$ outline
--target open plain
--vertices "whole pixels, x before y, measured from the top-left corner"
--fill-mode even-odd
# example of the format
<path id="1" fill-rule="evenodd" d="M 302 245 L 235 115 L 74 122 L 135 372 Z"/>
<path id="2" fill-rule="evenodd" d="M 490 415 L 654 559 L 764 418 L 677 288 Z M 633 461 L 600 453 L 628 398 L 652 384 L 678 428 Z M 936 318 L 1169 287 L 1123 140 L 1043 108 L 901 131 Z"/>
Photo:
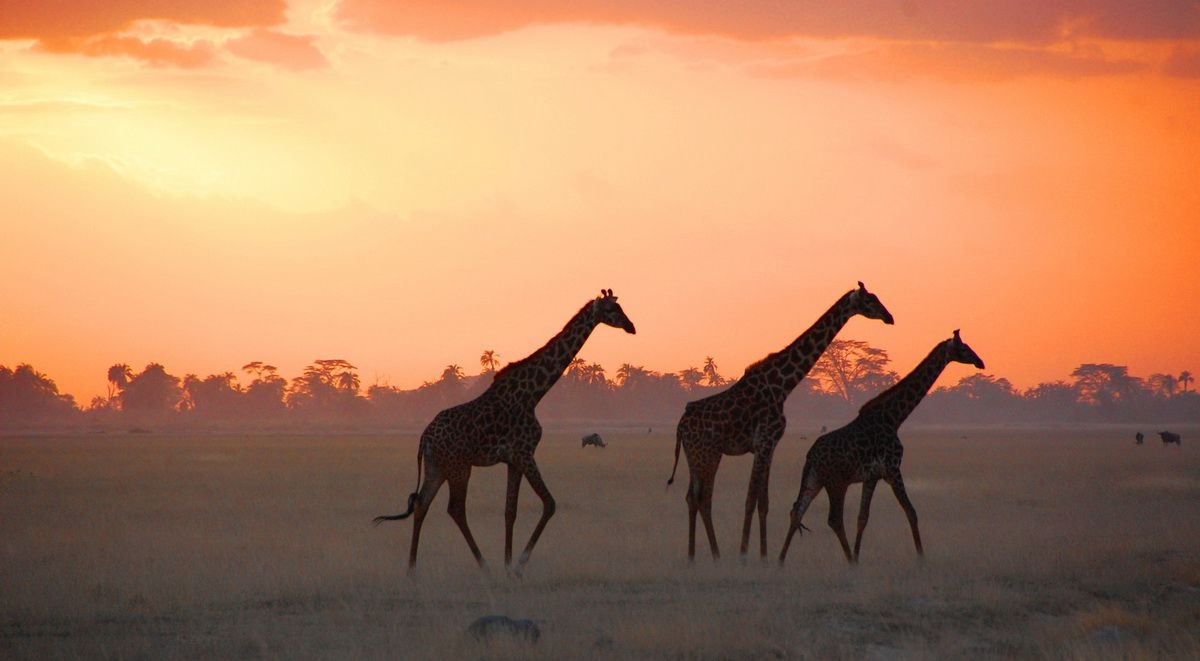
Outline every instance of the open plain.
<path id="1" fill-rule="evenodd" d="M 447 488 L 439 493 L 424 528 L 416 574 L 405 575 L 411 520 L 371 526 L 372 516 L 400 512 L 416 481 L 416 433 L 364 435 L 113 435 L 0 437 L 0 657 L 9 658 L 761 658 L 1200 658 L 1200 454 L 1196 429 L 1183 429 L 1183 447 L 1133 444 L 1133 428 L 917 430 L 905 433 L 905 481 L 919 515 L 926 556 L 917 558 L 902 512 L 886 486 L 877 490 L 860 566 L 848 566 L 826 521 L 827 499 L 819 496 L 782 569 L 776 560 L 810 440 L 791 430 L 778 447 L 772 472 L 768 562 L 736 555 L 750 458 L 725 458 L 717 480 L 714 517 L 724 557 L 713 563 L 701 536 L 696 564 L 686 563 L 686 463 L 674 487 L 666 488 L 674 450 L 673 428 L 602 430 L 608 448 L 579 448 L 583 428 L 547 432 L 536 457 L 559 506 L 522 579 L 507 575 L 502 563 L 504 468 L 475 469 L 468 497 L 468 517 L 491 571 L 480 572 L 446 510 Z M 534 620 L 541 630 L 540 642 L 475 641 L 464 633 L 473 619 L 490 613 Z M 518 552 L 537 519 L 541 503 L 524 484 L 515 538 Z M 853 534 L 859 486 L 847 496 L 846 528 Z"/>

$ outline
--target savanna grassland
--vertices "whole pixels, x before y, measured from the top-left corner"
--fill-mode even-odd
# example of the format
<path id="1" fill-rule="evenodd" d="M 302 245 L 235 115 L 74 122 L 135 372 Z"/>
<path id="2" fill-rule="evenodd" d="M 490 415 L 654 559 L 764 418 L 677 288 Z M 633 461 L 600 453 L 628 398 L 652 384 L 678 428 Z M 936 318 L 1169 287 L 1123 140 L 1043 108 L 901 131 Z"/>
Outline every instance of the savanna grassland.
<path id="1" fill-rule="evenodd" d="M 372 516 L 399 512 L 416 481 L 416 435 L 180 436 L 138 435 L 0 438 L 0 657 L 7 658 L 650 658 L 1200 658 L 1200 455 L 1197 431 L 1184 429 L 1184 446 L 1163 447 L 1155 435 L 1136 448 L 1129 429 L 917 431 L 906 433 L 905 478 L 920 519 L 927 556 L 917 559 L 902 512 L 885 485 L 877 491 L 859 567 L 848 567 L 826 522 L 827 501 L 822 495 L 805 518 L 813 532 L 796 540 L 783 569 L 775 563 L 809 441 L 790 431 L 776 453 L 771 485 L 770 562 L 736 557 L 750 458 L 725 458 L 717 480 L 715 519 L 724 558 L 713 564 L 701 536 L 697 563 L 687 566 L 686 551 L 686 465 L 674 487 L 665 488 L 673 456 L 673 429 L 607 431 L 608 449 L 579 449 L 581 429 L 547 433 L 536 456 L 559 506 L 522 579 L 508 577 L 502 567 L 504 467 L 475 470 L 468 498 L 468 517 L 492 572 L 480 573 L 446 510 L 447 488 L 440 492 L 424 528 L 417 575 L 405 577 L 411 520 L 371 527 Z M 543 633 L 537 646 L 508 641 L 481 644 L 464 635 L 469 622 L 486 613 L 535 619 Z M 518 551 L 538 518 L 541 504 L 525 484 L 517 524 Z M 847 499 L 846 524 L 853 535 L 858 486 Z"/>

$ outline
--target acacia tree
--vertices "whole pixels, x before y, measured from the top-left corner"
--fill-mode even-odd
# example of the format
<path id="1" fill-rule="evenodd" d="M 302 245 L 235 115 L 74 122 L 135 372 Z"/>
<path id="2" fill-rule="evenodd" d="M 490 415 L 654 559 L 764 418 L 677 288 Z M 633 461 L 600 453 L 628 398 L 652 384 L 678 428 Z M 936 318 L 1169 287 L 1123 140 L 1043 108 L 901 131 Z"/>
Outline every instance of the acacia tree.
<path id="1" fill-rule="evenodd" d="M 1141 388 L 1141 380 L 1128 374 L 1127 367 L 1104 363 L 1099 364 L 1082 364 L 1070 374 L 1075 380 L 1075 387 L 1081 402 L 1102 408 L 1111 408 L 1117 404 L 1131 401 Z"/>
<path id="2" fill-rule="evenodd" d="M 897 381 L 898 375 L 893 371 L 887 369 L 890 359 L 886 350 L 873 347 L 864 341 L 834 339 L 810 371 L 809 376 L 820 381 L 825 390 L 839 396 L 849 403 L 853 403 L 864 394 L 884 389 Z"/>
<path id="3" fill-rule="evenodd" d="M 293 379 L 292 386 L 287 398 L 288 403 L 292 408 L 320 413 L 347 412 L 358 400 L 360 381 L 355 371 L 357 367 L 342 359 L 326 359 L 316 361 L 306 367 L 302 375 Z"/>
<path id="4" fill-rule="evenodd" d="M 1172 375 L 1163 373 L 1156 373 L 1149 376 L 1146 381 L 1146 385 L 1155 396 L 1160 396 L 1166 398 L 1173 397 L 1178 387 L 1178 381 L 1176 377 Z"/>

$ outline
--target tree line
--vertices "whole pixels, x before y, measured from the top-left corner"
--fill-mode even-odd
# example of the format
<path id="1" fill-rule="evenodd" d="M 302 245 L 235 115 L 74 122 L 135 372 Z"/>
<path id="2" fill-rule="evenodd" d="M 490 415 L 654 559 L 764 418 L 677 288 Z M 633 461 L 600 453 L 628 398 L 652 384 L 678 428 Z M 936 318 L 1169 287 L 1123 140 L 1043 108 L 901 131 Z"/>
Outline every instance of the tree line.
<path id="1" fill-rule="evenodd" d="M 460 364 L 447 365 L 437 379 L 408 390 L 377 383 L 364 389 L 356 367 L 344 359 L 315 360 L 289 381 L 273 365 L 259 361 L 249 362 L 238 373 L 175 376 L 157 362 L 135 372 L 128 364 L 114 364 L 107 373 L 108 392 L 81 407 L 70 394 L 60 393 L 53 379 L 26 364 L 0 368 L 0 430 L 74 429 L 89 430 L 237 429 L 254 428 L 300 429 L 320 425 L 359 429 L 420 427 L 439 411 L 472 398 L 487 388 L 501 363 L 497 352 L 486 349 L 479 358 L 480 372 L 468 375 Z M 1139 378 L 1128 373 L 1128 367 L 1106 363 L 1088 363 L 1077 366 L 1069 378 L 1018 390 L 1005 378 L 983 373 L 965 376 L 955 384 L 934 389 L 912 418 L 919 423 L 989 424 L 1015 422 L 1035 423 L 1132 422 L 1200 422 L 1200 395 L 1193 389 L 1190 371 Z M 539 407 L 539 417 L 547 421 L 612 424 L 668 424 L 677 420 L 686 402 L 720 391 L 732 383 L 711 357 L 677 372 L 659 372 L 625 362 L 611 373 L 602 365 L 577 357 Z M 784 412 L 802 425 L 835 427 L 854 417 L 858 406 L 899 379 L 886 351 L 859 340 L 835 340 L 789 399 Z"/>

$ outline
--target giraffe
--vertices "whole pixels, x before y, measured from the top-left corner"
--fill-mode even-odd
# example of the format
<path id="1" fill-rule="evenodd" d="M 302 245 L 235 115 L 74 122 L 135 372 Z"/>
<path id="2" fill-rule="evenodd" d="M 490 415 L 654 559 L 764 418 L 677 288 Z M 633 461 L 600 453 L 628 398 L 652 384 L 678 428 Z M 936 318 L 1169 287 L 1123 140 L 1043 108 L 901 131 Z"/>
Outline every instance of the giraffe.
<path id="1" fill-rule="evenodd" d="M 505 514 L 505 566 L 511 566 L 513 527 L 516 516 L 520 484 L 523 476 L 542 501 L 543 512 L 519 560 L 518 573 L 524 566 L 557 505 L 543 481 L 533 456 L 543 433 L 534 408 L 559 378 L 598 324 L 605 324 L 635 334 L 635 329 L 610 289 L 582 307 L 552 339 L 528 357 L 509 364 L 497 373 L 488 389 L 473 400 L 444 410 L 437 414 L 422 433 L 417 455 L 418 488 L 409 496 L 407 510 L 401 514 L 375 517 L 375 524 L 414 516 L 409 562 L 410 574 L 415 566 L 421 527 L 431 503 L 444 481 L 450 486 L 449 513 L 459 528 L 480 567 L 487 568 L 468 526 L 465 507 L 467 490 L 472 468 L 505 463 L 508 468 L 507 494 Z"/>
<path id="2" fill-rule="evenodd" d="M 870 504 L 877 482 L 881 479 L 889 484 L 907 517 L 918 556 L 923 554 L 916 513 L 907 495 L 900 470 L 903 448 L 898 436 L 898 428 L 917 406 L 949 362 L 960 362 L 984 369 L 984 363 L 954 330 L 952 337 L 941 342 L 903 379 L 862 406 L 857 417 L 848 424 L 819 437 L 809 450 L 804 468 L 800 492 L 791 512 L 791 523 L 780 556 L 780 564 L 784 561 L 793 536 L 798 531 L 807 529 L 801 522 L 804 514 L 822 488 L 827 491 L 830 504 L 828 523 L 836 534 L 848 561 L 857 563 L 863 532 L 868 520 Z M 857 530 L 853 553 L 848 544 L 843 523 L 844 498 L 850 484 L 863 482 Z"/>
<path id="3" fill-rule="evenodd" d="M 720 556 L 711 518 L 712 498 L 715 476 L 723 455 L 741 455 L 753 451 L 754 459 L 745 506 L 745 515 L 740 548 L 743 557 L 748 551 L 751 521 L 756 507 L 759 515 L 760 553 L 765 559 L 769 471 L 774 450 L 785 429 L 784 403 L 790 393 L 805 376 L 849 319 L 858 314 L 893 325 L 893 318 L 880 301 L 859 282 L 858 288 L 844 294 L 811 327 L 785 348 L 747 367 L 742 377 L 725 391 L 688 403 L 678 425 L 674 467 L 668 485 L 673 483 L 681 446 L 687 458 L 690 482 L 686 497 L 689 514 L 688 559 L 695 559 L 696 514 L 701 515 L 714 560 Z"/>

